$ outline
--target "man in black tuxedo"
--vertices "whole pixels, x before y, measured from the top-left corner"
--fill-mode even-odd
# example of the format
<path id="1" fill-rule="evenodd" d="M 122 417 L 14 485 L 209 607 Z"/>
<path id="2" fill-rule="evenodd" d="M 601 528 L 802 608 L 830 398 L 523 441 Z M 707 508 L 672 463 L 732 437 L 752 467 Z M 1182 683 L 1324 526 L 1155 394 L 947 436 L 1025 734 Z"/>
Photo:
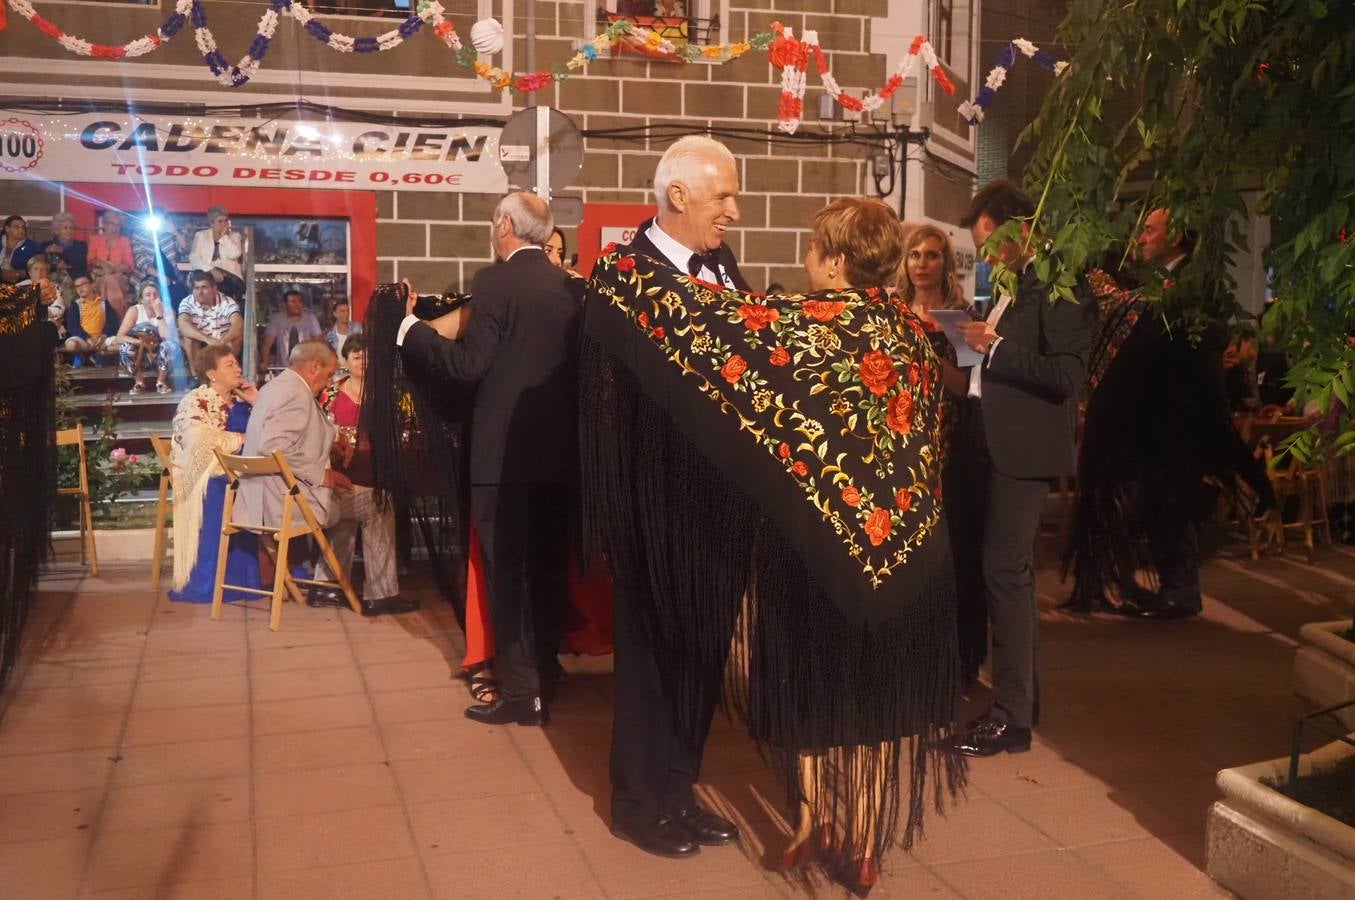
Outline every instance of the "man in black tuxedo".
<path id="1" fill-rule="evenodd" d="M 613 789 L 611 804 L 613 833 L 649 852 L 676 859 L 696 854 L 699 845 L 718 846 L 738 839 L 734 824 L 698 806 L 693 793 L 723 671 L 706 672 L 705 684 L 694 687 L 704 705 L 694 721 L 684 728 L 675 713 L 676 700 L 662 667 L 645 551 L 638 540 L 626 559 L 616 559 L 615 622 L 615 707 L 610 769 Z M 710 283 L 749 291 L 732 253 L 724 244 L 727 228 L 740 218 L 736 198 L 739 186 L 737 165 L 730 151 L 712 138 L 693 136 L 680 139 L 667 149 L 657 166 L 654 181 L 658 215 L 640 225 L 629 249 Z M 719 606 L 736 612 L 740 598 L 731 597 Z M 713 541 L 742 539 L 713 535 Z M 713 532 L 722 525 L 711 522 Z"/>
<path id="2" fill-rule="evenodd" d="M 1021 219 L 1021 238 L 1002 241 L 991 261 L 1003 261 L 1018 277 L 1015 297 L 1001 294 L 986 320 L 964 324 L 965 342 L 985 358 L 970 371 L 968 445 L 974 464 L 968 477 L 978 479 L 983 496 L 981 548 L 984 589 L 992 633 L 992 677 L 994 700 L 989 710 L 952 741 L 953 750 L 973 757 L 1029 750 L 1038 697 L 1035 668 L 1038 616 L 1032 565 L 1033 546 L 1051 479 L 1074 474 L 1076 465 L 1075 434 L 1078 392 L 1083 384 L 1096 315 L 1094 302 L 1051 301 L 1051 289 L 1034 274 L 1029 221 L 1036 211 L 1029 197 L 1011 181 L 996 181 L 979 190 L 961 224 L 970 228 L 977 249 L 1008 220 Z"/>
<path id="3" fill-rule="evenodd" d="M 558 672 L 559 617 L 567 595 L 568 538 L 572 491 L 577 479 L 576 395 L 581 284 L 549 261 L 542 248 L 554 227 L 548 205 L 532 193 L 516 192 L 502 199 L 493 216 L 492 243 L 499 262 L 477 273 L 472 283 L 469 321 L 459 340 L 448 340 L 412 314 L 417 296 L 412 290 L 397 339 L 404 356 L 456 383 L 477 386 L 472 414 L 470 446 L 470 514 L 480 542 L 496 648 L 494 669 L 499 695 L 494 702 L 468 707 L 466 717 L 487 724 L 543 725 L 548 721 L 548 704 Z"/>

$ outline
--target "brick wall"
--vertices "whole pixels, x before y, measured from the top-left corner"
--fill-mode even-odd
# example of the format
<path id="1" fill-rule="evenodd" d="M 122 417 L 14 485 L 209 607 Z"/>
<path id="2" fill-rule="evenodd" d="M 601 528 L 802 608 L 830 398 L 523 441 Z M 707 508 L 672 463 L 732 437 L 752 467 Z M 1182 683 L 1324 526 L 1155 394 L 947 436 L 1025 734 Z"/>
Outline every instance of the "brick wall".
<path id="1" fill-rule="evenodd" d="M 582 129 L 614 128 L 654 123 L 775 129 L 779 82 L 764 53 L 754 51 L 739 61 L 718 65 L 604 59 L 591 64 L 584 73 L 544 92 L 542 99 L 568 113 Z M 791 289 L 805 286 L 800 262 L 806 250 L 806 228 L 814 212 L 834 196 L 862 193 L 866 150 L 803 143 L 789 146 L 749 140 L 728 140 L 742 167 L 741 223 L 729 240 L 747 277 L 757 290 L 776 280 Z M 490 262 L 488 222 L 496 197 L 468 194 L 457 197 L 405 193 L 382 195 L 379 204 L 378 250 L 380 279 L 408 277 L 422 290 L 468 285 L 474 273 Z M 733 42 L 763 31 L 776 19 L 802 33 L 806 27 L 817 29 L 839 82 L 855 93 L 881 85 L 894 61 L 862 51 L 869 46 L 869 17 L 886 15 L 886 0 L 732 0 L 726 35 Z M 668 140 L 639 143 L 587 138 L 582 172 L 565 194 L 582 197 L 585 203 L 650 203 L 654 167 Z M 536 68 L 545 69 L 572 56 L 578 41 L 595 33 L 584 25 L 586 4 L 578 0 L 537 0 Z M 812 74 L 806 107 L 817 110 L 817 76 Z M 525 59 L 525 41 L 518 39 L 514 59 Z M 577 248 L 577 234 L 567 228 L 570 250 Z M 511 31 L 522 35 L 526 25 L 520 16 Z"/>

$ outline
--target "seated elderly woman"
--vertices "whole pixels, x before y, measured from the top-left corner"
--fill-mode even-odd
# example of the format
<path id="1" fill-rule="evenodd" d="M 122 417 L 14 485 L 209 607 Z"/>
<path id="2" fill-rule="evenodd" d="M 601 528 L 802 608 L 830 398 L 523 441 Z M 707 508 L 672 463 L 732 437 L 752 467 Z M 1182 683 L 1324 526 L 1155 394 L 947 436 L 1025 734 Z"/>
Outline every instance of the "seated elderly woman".
<path id="1" fill-rule="evenodd" d="M 119 316 L 124 314 L 130 302 L 130 284 L 128 274 L 134 267 L 134 258 L 130 239 L 123 231 L 125 218 L 119 211 L 110 209 L 100 215 L 100 231 L 91 236 L 88 246 L 87 256 L 88 270 L 98 292 L 117 312 Z"/>
<path id="2" fill-rule="evenodd" d="M 204 603 L 212 601 L 227 480 L 212 451 L 240 452 L 251 409 L 259 393 L 255 385 L 243 379 L 240 363 L 228 345 L 208 345 L 194 357 L 194 371 L 204 384 L 185 394 L 174 417 L 171 468 L 174 490 L 174 588 L 169 595 L 171 600 Z M 257 536 L 241 532 L 230 539 L 225 582 L 236 585 L 259 588 L 261 580 L 257 552 Z M 249 599 L 247 594 L 227 591 L 225 600 Z"/>
<path id="3" fill-rule="evenodd" d="M 116 336 L 120 363 L 124 371 L 134 379 L 130 394 L 144 394 L 146 373 L 157 372 L 156 391 L 163 395 L 172 391 L 169 381 L 173 361 L 177 356 L 177 349 L 165 315 L 159 289 L 155 284 L 145 283 L 139 290 L 137 303 L 129 307 Z"/>

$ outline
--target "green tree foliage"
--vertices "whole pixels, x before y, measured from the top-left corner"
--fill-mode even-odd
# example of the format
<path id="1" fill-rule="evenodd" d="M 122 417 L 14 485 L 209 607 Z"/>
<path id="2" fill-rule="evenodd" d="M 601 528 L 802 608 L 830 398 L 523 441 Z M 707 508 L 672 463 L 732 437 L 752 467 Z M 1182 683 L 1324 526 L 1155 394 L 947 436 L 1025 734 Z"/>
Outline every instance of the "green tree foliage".
<path id="1" fill-rule="evenodd" d="M 1294 361 L 1290 377 L 1300 403 L 1316 398 L 1325 413 L 1339 400 L 1345 408 L 1335 432 L 1303 434 L 1292 450 L 1306 459 L 1323 450 L 1355 450 L 1351 403 L 1355 387 L 1355 199 L 1355 3 L 1350 0 L 1127 0 L 1073 0 L 1059 38 L 1077 51 L 1047 94 L 1041 113 L 1023 137 L 1036 145 L 1027 185 L 1039 202 L 1037 229 L 1045 244 L 1037 262 L 1065 296 L 1071 296 L 1075 275 L 1100 262 L 1109 246 L 1125 247 L 1150 208 L 1171 208 L 1173 225 L 1199 235 L 1195 254 L 1164 291 L 1162 278 L 1150 279 L 1142 290 L 1169 323 L 1194 334 L 1211 322 L 1246 328 L 1250 320 L 1236 302 L 1228 265 L 1244 248 L 1247 209 L 1269 216 L 1272 236 L 1263 256 L 1278 302 L 1265 320 L 1264 337 L 1279 340 Z"/>

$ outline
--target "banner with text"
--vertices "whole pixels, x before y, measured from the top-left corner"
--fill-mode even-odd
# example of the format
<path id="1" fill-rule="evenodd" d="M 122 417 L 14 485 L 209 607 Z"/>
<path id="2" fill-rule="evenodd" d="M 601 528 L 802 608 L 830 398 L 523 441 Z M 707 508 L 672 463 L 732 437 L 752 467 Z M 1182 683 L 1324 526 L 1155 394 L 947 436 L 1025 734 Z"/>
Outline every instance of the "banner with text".
<path id="1" fill-rule="evenodd" d="M 0 112 L 0 179 L 285 187 L 313 189 L 365 189 L 444 192 L 504 193 L 508 182 L 498 160 L 500 129 L 491 127 L 420 128 L 415 126 L 269 120 L 235 120 L 100 113 L 43 118 Z"/>

